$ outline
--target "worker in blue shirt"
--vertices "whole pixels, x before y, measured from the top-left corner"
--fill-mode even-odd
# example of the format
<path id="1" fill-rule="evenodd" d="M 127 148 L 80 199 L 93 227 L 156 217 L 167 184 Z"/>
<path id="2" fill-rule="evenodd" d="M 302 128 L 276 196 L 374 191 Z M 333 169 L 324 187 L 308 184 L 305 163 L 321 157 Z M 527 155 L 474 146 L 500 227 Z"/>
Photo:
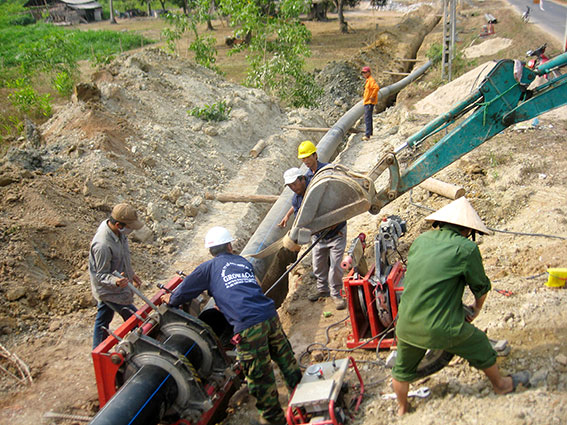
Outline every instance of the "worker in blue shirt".
<path id="1" fill-rule="evenodd" d="M 347 223 L 344 221 L 331 227 L 323 237 L 314 247 L 312 251 L 312 262 L 313 272 L 317 280 L 316 289 L 308 295 L 308 299 L 313 302 L 317 301 L 330 295 L 338 311 L 346 308 L 346 303 L 340 293 L 343 286 L 343 270 L 341 266 L 347 241 Z M 307 140 L 301 143 L 298 148 L 298 157 L 309 168 L 305 175 L 307 184 L 309 184 L 319 171 L 329 163 L 319 162 L 316 147 L 312 142 Z M 312 235 L 312 244 L 320 237 L 321 232 Z"/>
<path id="2" fill-rule="evenodd" d="M 278 225 L 280 227 L 286 227 L 288 221 L 293 213 L 297 214 L 302 202 L 309 180 L 299 168 L 289 168 L 284 174 L 284 184 L 290 188 L 294 193 L 292 200 L 292 205 Z"/>
<path id="3" fill-rule="evenodd" d="M 190 274 L 183 281 L 173 293 L 164 295 L 161 300 L 174 307 L 187 303 L 196 297 L 205 290 L 213 297 L 219 309 L 233 327 L 235 334 L 233 339 L 237 347 L 237 357 L 242 366 L 250 393 L 257 399 L 256 405 L 261 416 L 259 423 L 281 425 L 286 423 L 284 414 L 279 402 L 275 377 L 270 360 L 274 360 L 281 370 L 289 390 L 294 389 L 301 379 L 301 373 L 290 344 L 282 328 L 273 300 L 264 295 L 256 279 L 252 265 L 243 257 L 233 253 L 232 243 L 234 239 L 228 230 L 222 227 L 212 227 L 205 236 L 205 246 L 214 258 L 201 264 Z"/>

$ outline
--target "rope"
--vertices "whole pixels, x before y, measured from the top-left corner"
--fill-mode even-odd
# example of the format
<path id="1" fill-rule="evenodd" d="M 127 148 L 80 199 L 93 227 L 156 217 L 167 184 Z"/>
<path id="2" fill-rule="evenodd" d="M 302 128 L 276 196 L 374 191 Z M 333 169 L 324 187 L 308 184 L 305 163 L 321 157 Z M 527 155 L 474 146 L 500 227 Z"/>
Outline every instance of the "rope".
<path id="1" fill-rule="evenodd" d="M 321 232 L 317 239 L 311 244 L 299 258 L 278 278 L 278 280 L 263 294 L 266 295 L 273 289 L 282 281 L 284 277 L 288 275 L 299 262 L 304 258 L 321 239 L 329 233 L 331 229 L 326 230 Z"/>
<path id="2" fill-rule="evenodd" d="M 491 100 L 486 102 L 483 102 L 479 103 L 479 106 L 485 106 L 484 110 L 483 111 L 483 126 L 487 125 L 486 124 L 486 115 L 488 107 L 494 102 L 502 97 L 517 86 L 520 84 L 516 82 L 515 84 L 511 86 L 506 90 Z"/>
<path id="3" fill-rule="evenodd" d="M 487 227 L 490 230 L 494 232 L 509 234 L 515 235 L 526 236 L 540 237 L 553 238 L 563 240 L 567 240 L 567 237 L 546 234 L 540 233 L 518 232 L 513 231 L 503 230 Z M 430 211 L 434 213 L 435 210 L 429 207 L 413 202 L 412 197 L 413 189 L 409 191 L 410 199 L 410 205 Z"/>

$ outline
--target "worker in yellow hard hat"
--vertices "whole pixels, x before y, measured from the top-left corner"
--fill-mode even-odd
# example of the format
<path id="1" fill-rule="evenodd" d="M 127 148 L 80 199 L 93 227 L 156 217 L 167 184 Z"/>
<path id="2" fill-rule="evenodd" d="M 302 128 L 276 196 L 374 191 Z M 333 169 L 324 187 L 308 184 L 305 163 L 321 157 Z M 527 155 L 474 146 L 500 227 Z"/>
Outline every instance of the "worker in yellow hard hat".
<path id="1" fill-rule="evenodd" d="M 313 302 L 317 301 L 321 298 L 331 296 L 337 310 L 342 310 L 346 308 L 346 304 L 343 297 L 340 294 L 343 284 L 342 280 L 343 272 L 341 265 L 342 259 L 346 245 L 347 225 L 346 220 L 333 226 L 313 248 L 312 253 L 312 260 L 313 272 L 317 281 L 315 291 L 308 295 L 308 299 Z M 303 141 L 298 148 L 298 157 L 309 168 L 305 175 L 307 186 L 309 184 L 316 173 L 328 164 L 318 161 L 316 149 L 315 145 L 310 141 Z M 320 232 L 312 235 L 312 243 L 319 239 Z M 284 218 L 291 216 L 291 209 L 290 209 Z M 287 219 L 279 224 L 287 224 Z M 300 197 L 302 202 L 303 196 Z"/>
<path id="2" fill-rule="evenodd" d="M 315 145 L 311 141 L 307 140 L 301 143 L 298 148 L 298 158 L 307 166 L 308 170 L 306 174 L 305 174 L 309 182 L 317 171 L 327 164 L 322 162 L 318 161 L 317 150 Z"/>

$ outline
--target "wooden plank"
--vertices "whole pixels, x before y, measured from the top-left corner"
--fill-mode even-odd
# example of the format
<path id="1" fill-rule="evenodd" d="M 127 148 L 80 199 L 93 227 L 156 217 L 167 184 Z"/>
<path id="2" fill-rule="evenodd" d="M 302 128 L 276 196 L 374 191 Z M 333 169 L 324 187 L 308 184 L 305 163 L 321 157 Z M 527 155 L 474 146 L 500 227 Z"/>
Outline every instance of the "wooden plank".
<path id="1" fill-rule="evenodd" d="M 222 193 L 214 195 L 210 193 L 205 194 L 206 199 L 214 200 L 215 199 L 221 202 L 240 202 L 263 203 L 274 203 L 278 199 L 279 195 L 262 195 L 246 194 L 226 193 Z"/>
<path id="2" fill-rule="evenodd" d="M 262 151 L 266 146 L 268 144 L 262 139 L 251 149 L 250 154 L 251 157 L 256 158 Z"/>
<path id="3" fill-rule="evenodd" d="M 465 189 L 462 187 L 441 181 L 434 178 L 428 178 L 419 185 L 422 188 L 429 191 L 440 195 L 453 200 L 457 199 L 465 195 Z"/>

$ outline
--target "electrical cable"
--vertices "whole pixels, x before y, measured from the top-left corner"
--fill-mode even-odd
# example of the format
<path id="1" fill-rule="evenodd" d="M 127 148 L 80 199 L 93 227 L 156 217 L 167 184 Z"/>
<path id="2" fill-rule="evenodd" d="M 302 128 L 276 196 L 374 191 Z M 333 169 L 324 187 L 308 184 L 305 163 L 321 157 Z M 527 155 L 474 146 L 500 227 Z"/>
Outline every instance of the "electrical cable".
<path id="1" fill-rule="evenodd" d="M 336 352 L 352 352 L 365 346 L 374 340 L 380 337 L 382 338 L 380 341 L 389 333 L 394 322 L 394 321 L 385 329 L 383 331 L 357 346 L 349 349 L 333 348 L 328 347 L 327 345 L 330 339 L 328 335 L 329 329 L 343 322 L 348 319 L 351 315 L 347 315 L 347 316 L 339 321 L 332 324 L 327 327 L 325 331 L 326 333 L 327 341 L 325 344 L 317 342 L 309 344 L 299 357 L 298 362 L 300 366 L 305 369 L 307 366 L 302 363 L 302 360 L 305 355 L 311 354 L 311 352 L 317 349 L 311 349 L 315 346 L 321 346 L 320 350 L 327 352 L 327 358 L 330 359 L 331 357 L 331 351 Z M 357 363 L 363 363 L 368 362 L 363 360 L 356 360 Z M 380 364 L 377 362 L 372 360 L 372 364 Z"/>
<path id="2" fill-rule="evenodd" d="M 384 334 L 380 339 L 378 342 L 376 349 L 376 356 L 378 357 L 380 347 L 383 340 L 386 336 L 388 333 L 385 332 L 389 330 L 389 329 L 393 327 L 397 319 L 397 314 L 396 317 L 393 318 L 392 322 L 384 331 L 383 330 Z"/>
<path id="3" fill-rule="evenodd" d="M 550 238 L 554 238 L 563 240 L 567 240 L 567 237 L 538 233 L 519 232 L 503 230 L 496 229 L 488 227 L 488 229 L 494 232 L 504 233 L 509 234 L 525 236 L 543 237 Z"/>
<path id="4" fill-rule="evenodd" d="M 552 238 L 563 240 L 567 240 L 567 237 L 546 234 L 540 233 L 518 232 L 513 231 L 503 230 L 487 227 L 490 230 L 494 232 L 501 233 L 516 235 Z M 413 202 L 412 195 L 413 189 L 410 189 L 409 193 L 410 199 L 410 205 L 427 210 L 433 212 L 437 211 L 426 206 Z"/>

